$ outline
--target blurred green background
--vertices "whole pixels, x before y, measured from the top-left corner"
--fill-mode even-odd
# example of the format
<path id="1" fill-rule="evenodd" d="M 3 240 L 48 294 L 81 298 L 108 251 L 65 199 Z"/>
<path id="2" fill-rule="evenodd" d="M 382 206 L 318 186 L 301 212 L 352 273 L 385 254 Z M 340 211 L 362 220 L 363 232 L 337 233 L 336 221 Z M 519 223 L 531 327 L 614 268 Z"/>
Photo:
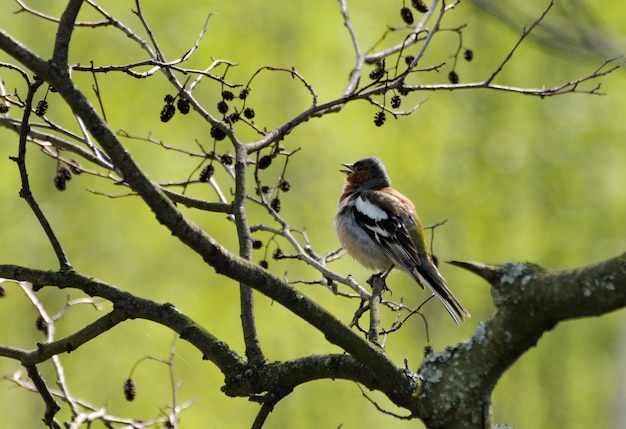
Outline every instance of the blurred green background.
<path id="1" fill-rule="evenodd" d="M 336 114 L 304 123 L 282 141 L 287 150 L 302 149 L 290 159 L 287 174 L 293 188 L 282 196 L 282 215 L 295 228 L 305 228 L 315 250 L 323 254 L 339 246 L 331 224 L 343 179 L 338 164 L 377 154 L 386 163 L 395 187 L 413 199 L 425 225 L 448 219 L 436 234 L 435 251 L 440 258 L 488 262 L 529 261 L 554 269 L 580 266 L 623 253 L 626 229 L 626 120 L 626 75 L 621 69 L 601 79 L 603 96 L 572 94 L 543 99 L 503 92 L 471 90 L 411 94 L 403 106 L 429 99 L 416 113 L 374 127 L 374 108 L 366 102 L 352 103 Z M 147 298 L 171 302 L 242 354 L 237 286 L 216 274 L 158 223 L 137 197 L 110 199 L 87 192 L 87 188 L 115 195 L 123 190 L 107 181 L 83 174 L 70 182 L 65 193 L 54 189 L 55 162 L 31 145 L 28 161 L 34 193 L 66 248 L 74 268 Z M 304 2 L 235 2 L 233 1 L 144 2 L 143 10 L 169 60 L 178 57 L 191 47 L 209 12 L 220 12 L 210 19 L 206 36 L 186 67 L 204 69 L 214 57 L 239 63 L 226 75 L 231 82 L 245 82 L 261 66 L 295 67 L 316 89 L 321 103 L 339 96 L 354 63 L 354 53 L 336 1 Z M 598 318 L 572 321 L 557 326 L 505 374 L 494 391 L 493 420 L 520 428 L 620 428 L 626 426 L 626 335 L 623 311 Z M 136 369 L 137 399 L 130 404 L 123 399 L 122 386 L 134 363 L 146 354 L 166 358 L 174 334 L 152 323 L 131 320 L 62 358 L 72 395 L 107 409 L 113 415 L 148 419 L 172 401 L 167 367 L 150 360 Z M 625 51 L 626 5 L 612 0 L 601 3 L 571 1 L 558 4 L 532 38 L 525 42 L 496 82 L 504 85 L 538 87 L 556 85 L 591 72 L 604 60 Z M 211 150 L 209 127 L 193 115 L 176 115 L 167 125 L 158 120 L 164 94 L 173 92 L 161 74 L 143 81 L 112 73 L 98 77 L 110 126 L 196 152 L 196 140 Z M 420 422 L 395 420 L 376 411 L 352 382 L 318 381 L 298 388 L 274 409 L 266 428 L 302 428 L 421 427 Z M 499 11 L 497 2 L 462 2 L 443 22 L 448 29 L 466 23 L 462 45 L 475 51 L 473 62 L 460 61 L 456 69 L 463 83 L 484 80 L 518 39 L 520 30 L 542 12 L 546 2 L 534 0 Z M 177 341 L 175 364 L 180 403 L 195 398 L 199 402 L 182 414 L 182 427 L 249 428 L 259 407 L 243 398 L 230 399 L 221 394 L 222 375 L 187 343 Z M 7 158 L 16 154 L 17 136 L 0 128 L 0 262 L 55 270 L 56 259 L 32 213 L 18 196 L 19 178 L 16 165 Z M 257 296 L 258 322 L 263 349 L 270 360 L 284 360 L 315 353 L 341 352 L 315 330 L 266 298 Z M 439 305 L 427 305 L 431 342 L 437 350 L 466 338 L 494 311 L 487 285 L 468 273 L 444 264 L 441 271 L 474 317 L 457 329 Z M 264 72 L 256 78 L 249 101 L 257 124 L 270 130 L 310 106 L 308 92 L 287 74 Z M 147 58 L 141 50 L 113 28 L 77 28 L 69 56 L 72 63 L 119 64 Z M 17 286 L 6 283 L 7 296 L 0 301 L 0 344 L 32 349 L 44 336 L 34 328 L 36 313 Z M 13 14 L 18 4 L 5 0 L 0 5 L 0 26 L 44 57 L 51 54 L 56 26 L 26 13 Z M 156 181 L 185 180 L 199 161 L 140 141 L 127 141 L 129 151 Z M 350 14 L 364 50 L 376 42 L 388 25 L 399 25 L 400 2 L 350 2 Z M 5 427 L 39 427 L 44 408 L 38 396 L 0 380 L 0 414 Z M 400 365 L 405 357 L 417 368 L 426 344 L 422 322 L 414 317 L 401 331 L 387 338 L 387 352 Z M 439 74 L 419 75 L 424 82 L 444 82 L 459 39 L 452 32 L 437 37 L 422 66 L 447 62 Z M 234 227 L 222 215 L 183 210 L 232 251 L 237 250 Z M 359 302 L 339 298 L 318 286 L 301 285 L 297 287 L 348 323 Z M 416 307 L 426 296 L 402 273 L 391 276 L 392 298 Z M 320 276 L 300 264 L 271 260 L 274 243 L 268 249 L 269 269 L 290 279 L 318 280 Z M 88 306 L 73 307 L 57 324 L 59 337 L 101 315 Z M 115 0 L 102 6 L 145 38 L 130 1 Z M 75 122 L 57 94 L 49 94 L 49 117 L 78 133 Z M 50 313 L 56 313 L 75 292 L 46 289 L 38 293 Z M 195 93 L 214 113 L 220 86 L 205 79 Z M 331 267 L 364 283 L 369 273 L 347 257 Z M 7 90 L 25 96 L 25 87 L 14 72 L 0 69 Z M 41 12 L 59 17 L 65 2 L 29 1 Z M 0 359 L 0 374 L 11 376 L 20 366 L 9 359 Z M 260 178 L 270 184 L 279 176 L 282 166 L 275 162 Z M 252 205 L 250 223 L 271 223 L 264 211 Z M 93 101 L 91 76 L 84 73 L 75 79 Z M 191 188 L 190 194 L 214 200 L 214 192 L 208 186 Z M 233 185 L 219 168 L 215 176 L 228 196 Z M 50 363 L 41 366 L 50 386 L 55 385 Z M 80 20 L 101 19 L 85 5 Z M 382 395 L 370 394 L 387 409 L 398 412 Z M 233 152 L 226 142 L 218 143 L 217 153 Z M 255 251 L 254 260 L 263 260 L 266 248 Z M 248 140 L 255 136 L 245 129 L 241 135 Z M 259 233 L 265 243 L 271 236 Z"/>

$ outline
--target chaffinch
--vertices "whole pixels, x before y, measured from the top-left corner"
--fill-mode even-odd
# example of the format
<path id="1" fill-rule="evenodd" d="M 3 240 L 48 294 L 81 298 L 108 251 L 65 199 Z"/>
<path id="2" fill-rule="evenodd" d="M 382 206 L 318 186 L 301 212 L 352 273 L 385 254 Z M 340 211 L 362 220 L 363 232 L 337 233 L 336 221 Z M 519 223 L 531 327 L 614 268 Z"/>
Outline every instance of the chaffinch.
<path id="1" fill-rule="evenodd" d="M 391 187 L 390 179 L 382 162 L 378 158 L 369 157 L 352 164 L 342 164 L 348 170 L 340 170 L 347 174 L 346 183 L 338 203 L 338 209 L 334 222 L 339 239 L 346 250 L 360 263 L 368 268 L 388 274 L 394 266 L 406 272 L 423 288 L 427 286 L 442 303 L 457 324 L 470 314 L 447 287 L 445 280 L 438 270 L 427 250 L 424 238 L 422 225 L 416 213 L 414 204 L 406 197 Z"/>

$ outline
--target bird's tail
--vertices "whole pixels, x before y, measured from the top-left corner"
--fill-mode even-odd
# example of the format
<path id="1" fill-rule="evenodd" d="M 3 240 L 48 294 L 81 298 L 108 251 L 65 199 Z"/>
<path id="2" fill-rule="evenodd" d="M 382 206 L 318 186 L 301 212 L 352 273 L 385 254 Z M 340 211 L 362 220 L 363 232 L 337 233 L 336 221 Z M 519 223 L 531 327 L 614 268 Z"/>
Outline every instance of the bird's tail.
<path id="1" fill-rule="evenodd" d="M 444 306 L 456 323 L 459 324 L 465 318 L 471 318 L 470 314 L 448 288 L 444 279 L 437 269 L 435 265 L 424 263 L 414 268 L 412 274 L 416 281 L 422 285 L 426 285 L 434 294 Z"/>

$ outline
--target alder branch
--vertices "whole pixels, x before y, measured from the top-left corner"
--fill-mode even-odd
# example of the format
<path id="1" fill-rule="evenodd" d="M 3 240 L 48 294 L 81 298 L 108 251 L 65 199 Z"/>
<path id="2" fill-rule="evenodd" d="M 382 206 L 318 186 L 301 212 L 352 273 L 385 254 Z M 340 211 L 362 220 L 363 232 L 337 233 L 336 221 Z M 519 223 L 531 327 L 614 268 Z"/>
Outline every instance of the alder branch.
<path id="1" fill-rule="evenodd" d="M 492 82 L 498 74 L 502 71 L 504 67 L 513 56 L 518 48 L 522 43 L 527 36 L 541 23 L 553 6 L 554 4 L 553 0 L 551 0 L 547 7 L 539 17 L 539 18 L 534 21 L 528 29 L 524 28 L 521 35 L 513 47 L 498 66 L 491 75 L 485 82 L 488 83 Z"/>
<path id="2" fill-rule="evenodd" d="M 0 277 L 30 282 L 35 290 L 48 286 L 81 290 L 89 296 L 103 298 L 113 303 L 114 310 L 90 325 L 65 338 L 48 343 L 38 345 L 37 349 L 28 351 L 0 345 L 0 355 L 18 360 L 24 365 L 32 366 L 45 361 L 57 354 L 71 352 L 96 336 L 107 331 L 128 318 L 149 320 L 168 327 L 203 353 L 203 358 L 211 360 L 224 374 L 227 384 L 221 389 L 229 396 L 247 396 L 261 392 L 278 392 L 286 386 L 294 386 L 321 378 L 345 378 L 382 391 L 401 406 L 407 406 L 414 400 L 410 393 L 415 391 L 417 382 L 413 375 L 396 368 L 380 348 L 361 338 L 323 309 L 294 289 L 281 283 L 271 284 L 265 287 L 258 281 L 246 283 L 278 302 L 317 328 L 332 342 L 351 353 L 355 357 L 330 355 L 318 357 L 307 357 L 293 361 L 273 363 L 251 367 L 228 346 L 169 304 L 160 304 L 147 299 L 138 297 L 100 281 L 92 279 L 74 271 L 56 272 L 37 270 L 11 265 L 0 265 Z"/>
<path id="3" fill-rule="evenodd" d="M 70 41 L 75 25 L 76 18 L 84 0 L 69 0 L 68 4 L 60 18 L 52 56 L 52 62 L 64 73 L 69 73 L 68 66 L 68 58 Z"/>
<path id="4" fill-rule="evenodd" d="M 61 425 L 56 421 L 55 416 L 60 410 L 60 406 L 56 401 L 50 391 L 45 381 L 41 376 L 37 367 L 33 365 L 31 366 L 25 365 L 28 374 L 32 381 L 35 388 L 42 398 L 46 406 L 46 412 L 45 410 L 43 421 L 45 425 L 52 429 L 61 429 Z"/>
<path id="5" fill-rule="evenodd" d="M 248 220 L 246 205 L 247 193 L 246 183 L 247 153 L 245 146 L 239 143 L 234 143 L 236 152 L 235 163 L 235 195 L 232 206 L 236 225 L 239 243 L 239 256 L 247 260 L 251 260 L 252 252 L 252 238 Z M 240 281 L 240 306 L 243 335 L 246 348 L 246 355 L 250 363 L 255 366 L 263 364 L 266 360 L 263 354 L 257 331 L 254 312 L 254 308 L 253 289 L 247 284 Z"/>
<path id="6" fill-rule="evenodd" d="M 29 84 L 28 93 L 25 103 L 19 135 L 19 143 L 18 156 L 9 158 L 17 163 L 20 175 L 21 183 L 21 188 L 19 194 L 27 203 L 43 229 L 51 245 L 58 260 L 61 270 L 67 270 L 72 268 L 62 246 L 50 224 L 47 218 L 32 194 L 26 163 L 27 139 L 29 127 L 29 120 L 32 109 L 33 98 L 37 90 L 43 82 L 38 80 L 33 83 Z"/>
<path id="7" fill-rule="evenodd" d="M 0 265 L 0 277 L 20 281 L 26 281 L 32 284 L 35 291 L 47 286 L 55 286 L 61 289 L 69 288 L 80 290 L 90 296 L 103 298 L 114 304 L 114 309 L 106 315 L 69 336 L 49 343 L 39 344 L 35 350 L 27 351 L 11 347 L 0 346 L 0 355 L 19 360 L 23 365 L 36 365 L 60 353 L 70 352 L 129 318 L 140 318 L 162 324 L 177 333 L 203 353 L 203 357 L 210 360 L 225 373 L 230 373 L 238 366 L 243 365 L 243 360 L 222 341 L 215 337 L 177 310 L 170 304 L 160 304 L 150 300 L 137 297 L 125 291 L 73 271 L 57 272 L 37 270 L 11 265 Z"/>
<path id="8" fill-rule="evenodd" d="M 110 426 L 113 424 L 123 424 L 130 428 L 137 424 L 137 420 L 133 418 L 127 418 L 115 416 L 107 413 L 106 407 L 100 407 L 79 398 L 72 398 L 84 411 L 80 412 L 78 416 L 69 424 L 68 429 L 79 429 L 83 423 L 88 423 L 98 420 Z M 22 372 L 18 371 L 11 376 L 4 376 L 5 380 L 9 381 L 21 388 L 35 393 L 39 393 L 35 385 L 22 377 Z M 164 424 L 170 420 L 168 416 L 151 419 L 142 421 L 143 427 L 146 428 Z M 190 400 L 178 406 L 172 412 L 180 413 L 193 405 L 196 401 Z M 49 389 L 50 394 L 54 397 L 63 400 L 67 399 L 62 391 L 55 389 Z"/>
<path id="9" fill-rule="evenodd" d="M 29 6 L 21 0 L 15 0 L 21 8 L 13 13 L 17 14 L 25 12 L 42 19 L 51 22 L 59 24 L 60 19 L 43 13 Z M 108 19 L 104 21 L 90 22 L 74 22 L 74 27 L 89 27 L 94 28 L 102 26 L 112 25 Z"/>
<path id="10" fill-rule="evenodd" d="M 404 86 L 408 91 L 426 91 L 451 90 L 474 89 L 485 89 L 516 93 L 526 95 L 536 96 L 542 98 L 571 93 L 599 95 L 604 95 L 599 92 L 600 84 L 588 89 L 579 89 L 580 85 L 607 75 L 619 69 L 619 65 L 608 66 L 622 59 L 618 57 L 606 60 L 599 66 L 591 72 L 581 77 L 551 87 L 535 88 L 527 88 L 493 84 L 488 80 L 480 82 L 471 83 L 422 85 Z"/>

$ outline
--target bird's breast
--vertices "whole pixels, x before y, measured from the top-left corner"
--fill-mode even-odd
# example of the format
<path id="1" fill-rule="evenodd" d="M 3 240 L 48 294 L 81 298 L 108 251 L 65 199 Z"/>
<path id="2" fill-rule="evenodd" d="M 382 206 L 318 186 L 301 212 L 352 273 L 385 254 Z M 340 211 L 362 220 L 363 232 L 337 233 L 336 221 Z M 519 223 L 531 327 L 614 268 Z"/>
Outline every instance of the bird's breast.
<path id="1" fill-rule="evenodd" d="M 354 201 L 350 200 L 344 200 L 340 205 L 339 210 L 335 218 L 335 226 L 337 234 L 342 245 L 347 251 L 352 256 L 360 263 L 367 268 L 374 270 L 384 271 L 392 265 L 392 262 L 380 247 L 356 221 L 354 215 Z"/>

